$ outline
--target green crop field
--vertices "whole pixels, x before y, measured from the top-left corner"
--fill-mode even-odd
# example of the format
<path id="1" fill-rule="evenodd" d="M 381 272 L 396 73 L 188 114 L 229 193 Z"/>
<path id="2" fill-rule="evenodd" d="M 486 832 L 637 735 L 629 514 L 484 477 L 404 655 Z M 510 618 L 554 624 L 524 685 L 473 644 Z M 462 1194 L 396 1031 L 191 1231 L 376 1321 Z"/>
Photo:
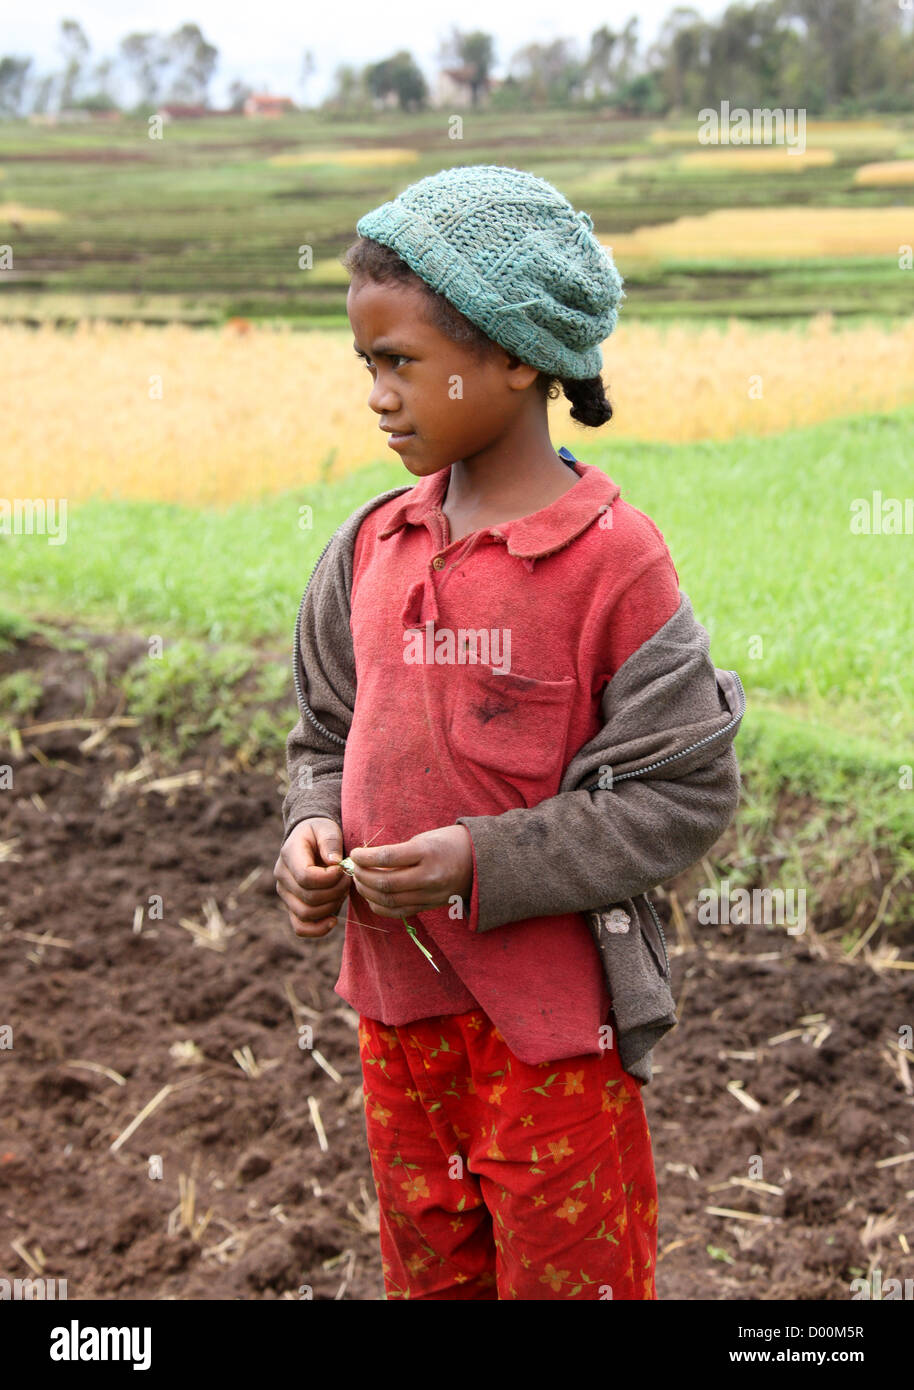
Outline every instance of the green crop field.
<path id="1" fill-rule="evenodd" d="M 659 122 L 612 119 L 602 112 L 549 112 L 521 118 L 484 110 L 467 117 L 462 139 L 450 139 L 446 115 L 385 113 L 382 125 L 308 112 L 262 123 L 233 116 L 167 123 L 156 140 L 143 120 L 47 128 L 14 121 L 0 125 L 0 238 L 15 246 L 15 270 L 4 277 L 0 315 L 31 321 L 78 318 L 101 295 L 105 317 L 214 323 L 227 316 L 282 317 L 309 324 L 341 321 L 344 281 L 336 261 L 363 210 L 393 196 L 408 183 L 451 164 L 494 162 L 526 168 L 554 182 L 592 217 L 604 241 L 645 228 L 734 208 L 883 209 L 911 205 L 911 187 L 857 184 L 854 175 L 868 161 L 903 160 L 914 150 L 914 124 L 893 117 L 849 130 L 851 141 L 829 128 L 807 135 L 808 149 L 828 151 L 830 164 L 728 170 L 708 151 L 707 170 L 681 164 L 680 155 L 702 149 L 686 129 L 674 130 Z M 897 248 L 886 243 L 859 257 L 813 259 L 720 257 L 710 262 L 672 253 L 626 271 L 627 285 L 641 317 L 791 317 L 828 309 L 838 315 L 894 316 L 901 312 L 897 281 Z M 57 212 L 58 222 L 29 221 L 16 208 Z M 311 247 L 315 266 L 306 276 L 298 266 L 300 245 Z M 326 152 L 326 161 L 282 164 L 273 160 Z M 399 151 L 408 162 L 384 163 L 389 150 Z"/>

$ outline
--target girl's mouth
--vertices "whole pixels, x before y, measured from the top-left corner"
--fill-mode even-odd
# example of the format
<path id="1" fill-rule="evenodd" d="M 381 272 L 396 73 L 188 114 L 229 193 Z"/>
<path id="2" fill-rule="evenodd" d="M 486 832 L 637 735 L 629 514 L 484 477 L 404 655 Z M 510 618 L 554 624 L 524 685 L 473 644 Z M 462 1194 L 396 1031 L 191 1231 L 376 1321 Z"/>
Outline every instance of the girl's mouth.
<path id="1" fill-rule="evenodd" d="M 415 437 L 414 432 L 407 433 L 391 433 L 388 440 L 388 447 L 395 449 L 399 448 Z"/>

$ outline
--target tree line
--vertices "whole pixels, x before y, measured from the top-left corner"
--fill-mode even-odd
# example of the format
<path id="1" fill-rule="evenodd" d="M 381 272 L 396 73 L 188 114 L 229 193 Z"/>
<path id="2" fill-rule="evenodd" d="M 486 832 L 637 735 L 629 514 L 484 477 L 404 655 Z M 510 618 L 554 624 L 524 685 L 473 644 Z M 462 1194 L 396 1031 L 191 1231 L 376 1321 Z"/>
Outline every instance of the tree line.
<path id="1" fill-rule="evenodd" d="M 426 74 L 406 47 L 365 65 L 339 64 L 320 109 L 353 114 L 387 103 L 409 111 L 436 105 L 434 83 L 443 68 L 468 95 L 471 104 L 506 109 L 600 105 L 627 115 L 664 115 L 715 106 L 724 98 L 744 107 L 778 106 L 849 115 L 867 110 L 898 111 L 914 109 L 914 0 L 737 0 L 711 20 L 687 4 L 671 9 L 652 44 L 642 44 L 637 15 L 618 28 L 603 24 L 583 39 L 572 37 L 529 43 L 500 56 L 490 33 L 455 29 L 440 43 L 435 74 Z M 96 55 L 77 20 L 64 19 L 59 34 L 60 63 L 53 71 L 41 72 L 30 56 L 0 56 L 0 114 L 10 117 L 65 109 L 147 111 L 165 101 L 207 106 L 220 55 L 195 23 L 185 23 L 171 33 L 133 32 L 123 38 L 112 55 Z M 297 90 L 305 93 L 318 68 L 314 52 L 303 52 Z M 253 87 L 237 77 L 228 86 L 230 109 L 240 110 Z"/>

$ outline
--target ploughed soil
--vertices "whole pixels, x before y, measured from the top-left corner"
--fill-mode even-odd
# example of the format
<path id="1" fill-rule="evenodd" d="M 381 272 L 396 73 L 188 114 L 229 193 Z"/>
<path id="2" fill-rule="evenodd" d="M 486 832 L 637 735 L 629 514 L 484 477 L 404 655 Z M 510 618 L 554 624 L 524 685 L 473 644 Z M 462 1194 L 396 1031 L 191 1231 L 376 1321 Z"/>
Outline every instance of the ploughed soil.
<path id="1" fill-rule="evenodd" d="M 146 650 L 146 638 L 86 633 L 87 651 L 65 651 L 33 637 L 0 654 L 0 676 L 31 669 L 43 683 L 43 700 L 0 754 L 14 781 L 0 792 L 0 1057 L 0 1277 L 65 1277 L 70 1299 L 291 1299 L 383 1299 L 374 1191 L 365 1140 L 355 1015 L 335 993 L 342 931 L 312 943 L 297 940 L 274 890 L 272 871 L 281 838 L 281 773 L 232 761 L 215 744 L 202 745 L 177 768 L 162 763 L 144 726 L 127 723 L 112 679 Z M 914 1094 L 898 1028 L 914 1022 L 911 971 L 876 968 L 867 948 L 852 962 L 842 961 L 837 930 L 790 935 L 783 926 L 699 926 L 694 905 L 703 873 L 695 871 L 656 895 L 667 926 L 680 1023 L 654 1050 L 655 1078 L 644 1089 L 660 1192 L 658 1295 L 662 1300 L 847 1300 L 854 1276 L 914 1277 Z M 97 648 L 108 654 L 108 681 L 97 690 L 89 668 Z M 735 845 L 731 830 L 714 851 L 720 864 Z M 912 955 L 910 939 L 894 950 L 901 960 Z M 874 860 L 873 903 L 883 889 Z"/>

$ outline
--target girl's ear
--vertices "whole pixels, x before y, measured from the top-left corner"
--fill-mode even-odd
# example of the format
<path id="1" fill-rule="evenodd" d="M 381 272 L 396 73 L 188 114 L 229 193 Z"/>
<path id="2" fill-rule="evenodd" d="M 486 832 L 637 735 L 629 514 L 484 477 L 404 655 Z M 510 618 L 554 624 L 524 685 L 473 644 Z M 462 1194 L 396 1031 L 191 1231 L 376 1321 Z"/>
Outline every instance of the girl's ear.
<path id="1" fill-rule="evenodd" d="M 515 355 L 507 354 L 506 366 L 508 371 L 514 374 L 509 384 L 512 389 L 526 389 L 540 374 L 537 368 L 531 366 Z"/>

